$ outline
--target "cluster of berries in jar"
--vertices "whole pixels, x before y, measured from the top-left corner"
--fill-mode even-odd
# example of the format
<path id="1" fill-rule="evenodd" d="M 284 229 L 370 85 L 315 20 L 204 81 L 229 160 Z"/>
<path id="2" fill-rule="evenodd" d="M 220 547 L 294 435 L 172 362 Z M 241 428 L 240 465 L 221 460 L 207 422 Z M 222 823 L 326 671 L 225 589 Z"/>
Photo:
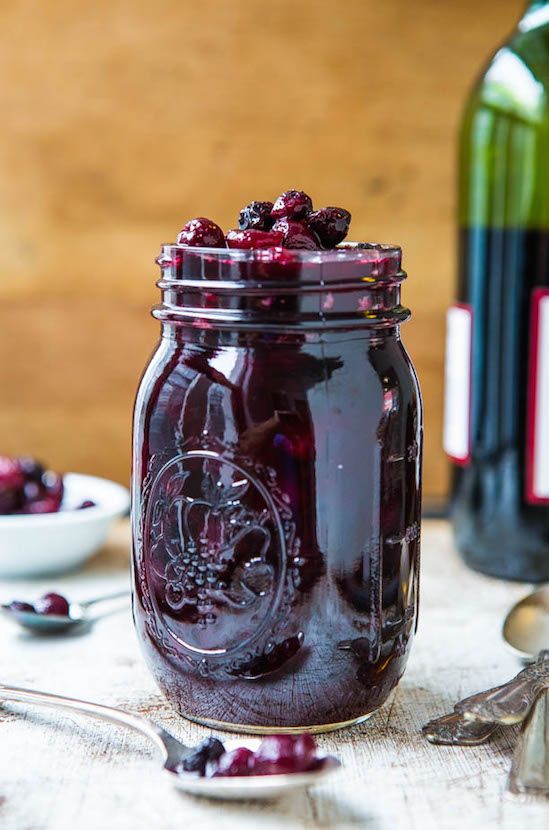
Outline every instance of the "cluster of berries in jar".
<path id="1" fill-rule="evenodd" d="M 186 246 L 199 247 L 245 249 L 261 249 L 277 247 L 306 250 L 325 250 L 334 248 L 344 240 L 348 232 L 351 219 L 350 211 L 337 207 L 325 207 L 314 211 L 311 198 L 303 191 L 289 190 L 281 194 L 274 203 L 269 201 L 253 201 L 240 211 L 238 229 L 229 230 L 226 234 L 216 223 L 206 217 L 198 217 L 187 222 L 178 235 L 177 242 Z"/>

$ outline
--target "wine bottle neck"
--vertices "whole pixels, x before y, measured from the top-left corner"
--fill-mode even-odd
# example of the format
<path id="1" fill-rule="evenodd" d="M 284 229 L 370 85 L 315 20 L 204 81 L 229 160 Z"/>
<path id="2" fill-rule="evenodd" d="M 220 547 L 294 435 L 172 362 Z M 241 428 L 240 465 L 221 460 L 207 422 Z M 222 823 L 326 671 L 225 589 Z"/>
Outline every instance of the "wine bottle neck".
<path id="1" fill-rule="evenodd" d="M 545 24 L 549 22 L 549 0 L 533 0 L 528 4 L 525 12 L 518 26 L 519 30 L 523 32 L 529 31 Z"/>

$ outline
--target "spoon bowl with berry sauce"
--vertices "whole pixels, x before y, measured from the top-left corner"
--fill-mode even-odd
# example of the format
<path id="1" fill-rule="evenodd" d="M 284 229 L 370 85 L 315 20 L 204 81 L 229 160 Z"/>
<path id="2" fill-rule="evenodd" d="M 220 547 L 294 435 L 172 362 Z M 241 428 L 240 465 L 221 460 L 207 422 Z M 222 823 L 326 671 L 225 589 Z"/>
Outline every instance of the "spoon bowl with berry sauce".
<path id="1" fill-rule="evenodd" d="M 96 718 L 137 731 L 152 741 L 160 751 L 164 772 L 170 776 L 171 783 L 179 790 L 188 794 L 216 800 L 273 800 L 297 791 L 307 789 L 323 780 L 342 766 L 336 757 L 318 755 L 314 738 L 307 733 L 299 735 L 269 735 L 260 742 L 252 739 L 249 746 L 225 747 L 218 739 L 209 737 L 196 747 L 186 746 L 162 727 L 147 719 L 114 707 L 45 692 L 0 684 L 0 700 L 15 701 L 69 711 Z"/>
<path id="2" fill-rule="evenodd" d="M 77 628 L 81 629 L 90 626 L 102 616 L 127 605 L 129 598 L 129 591 L 126 590 L 80 602 L 70 602 L 62 595 L 51 592 L 45 594 L 34 603 L 16 600 L 9 603 L 0 605 L 0 609 L 4 615 L 25 629 L 37 634 L 59 634 L 70 633 Z M 102 613 L 95 610 L 102 604 L 107 605 L 107 610 Z M 110 604 L 118 600 L 127 600 L 121 607 L 119 602 L 114 606 Z"/>

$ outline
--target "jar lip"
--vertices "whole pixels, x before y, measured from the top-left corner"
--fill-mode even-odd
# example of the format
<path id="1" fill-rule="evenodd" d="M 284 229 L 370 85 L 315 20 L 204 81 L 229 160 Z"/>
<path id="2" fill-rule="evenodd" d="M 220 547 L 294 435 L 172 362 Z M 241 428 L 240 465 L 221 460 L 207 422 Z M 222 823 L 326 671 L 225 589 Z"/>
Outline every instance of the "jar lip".
<path id="1" fill-rule="evenodd" d="M 153 313 L 158 319 L 179 322 L 190 321 L 193 326 L 208 328 L 261 328 L 285 331 L 297 329 L 395 325 L 407 318 L 409 312 L 400 305 L 400 285 L 407 276 L 401 269 L 401 249 L 395 246 L 379 245 L 365 247 L 348 243 L 337 248 L 324 251 L 297 250 L 278 247 L 266 249 L 219 249 L 192 247 L 179 244 L 162 246 L 161 254 L 156 261 L 162 272 L 157 284 L 162 292 L 162 305 L 155 307 Z"/>
<path id="2" fill-rule="evenodd" d="M 385 265 L 384 275 L 398 275 L 401 269 L 402 249 L 396 245 L 379 243 L 345 242 L 332 249 L 326 250 L 307 250 L 276 247 L 261 249 L 212 248 L 187 246 L 180 243 L 166 243 L 161 245 L 161 252 L 155 262 L 162 267 L 171 265 L 174 255 L 182 260 L 190 259 L 213 263 L 274 263 L 281 265 L 293 263 L 297 264 L 324 265 L 343 263 L 374 266 L 382 261 Z"/>

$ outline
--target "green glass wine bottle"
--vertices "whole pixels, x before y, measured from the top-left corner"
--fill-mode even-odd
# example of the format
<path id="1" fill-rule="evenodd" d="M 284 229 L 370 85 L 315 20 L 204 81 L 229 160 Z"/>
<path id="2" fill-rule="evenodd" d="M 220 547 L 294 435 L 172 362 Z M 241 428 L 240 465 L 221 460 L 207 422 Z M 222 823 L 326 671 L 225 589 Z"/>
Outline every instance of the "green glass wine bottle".
<path id="1" fill-rule="evenodd" d="M 459 273 L 457 303 L 449 309 L 447 324 L 444 447 L 455 464 L 452 513 L 457 544 L 466 562 L 473 568 L 503 578 L 533 581 L 549 580 L 549 2 L 531 2 L 510 39 L 495 53 L 467 101 L 461 130 L 459 164 Z"/>

